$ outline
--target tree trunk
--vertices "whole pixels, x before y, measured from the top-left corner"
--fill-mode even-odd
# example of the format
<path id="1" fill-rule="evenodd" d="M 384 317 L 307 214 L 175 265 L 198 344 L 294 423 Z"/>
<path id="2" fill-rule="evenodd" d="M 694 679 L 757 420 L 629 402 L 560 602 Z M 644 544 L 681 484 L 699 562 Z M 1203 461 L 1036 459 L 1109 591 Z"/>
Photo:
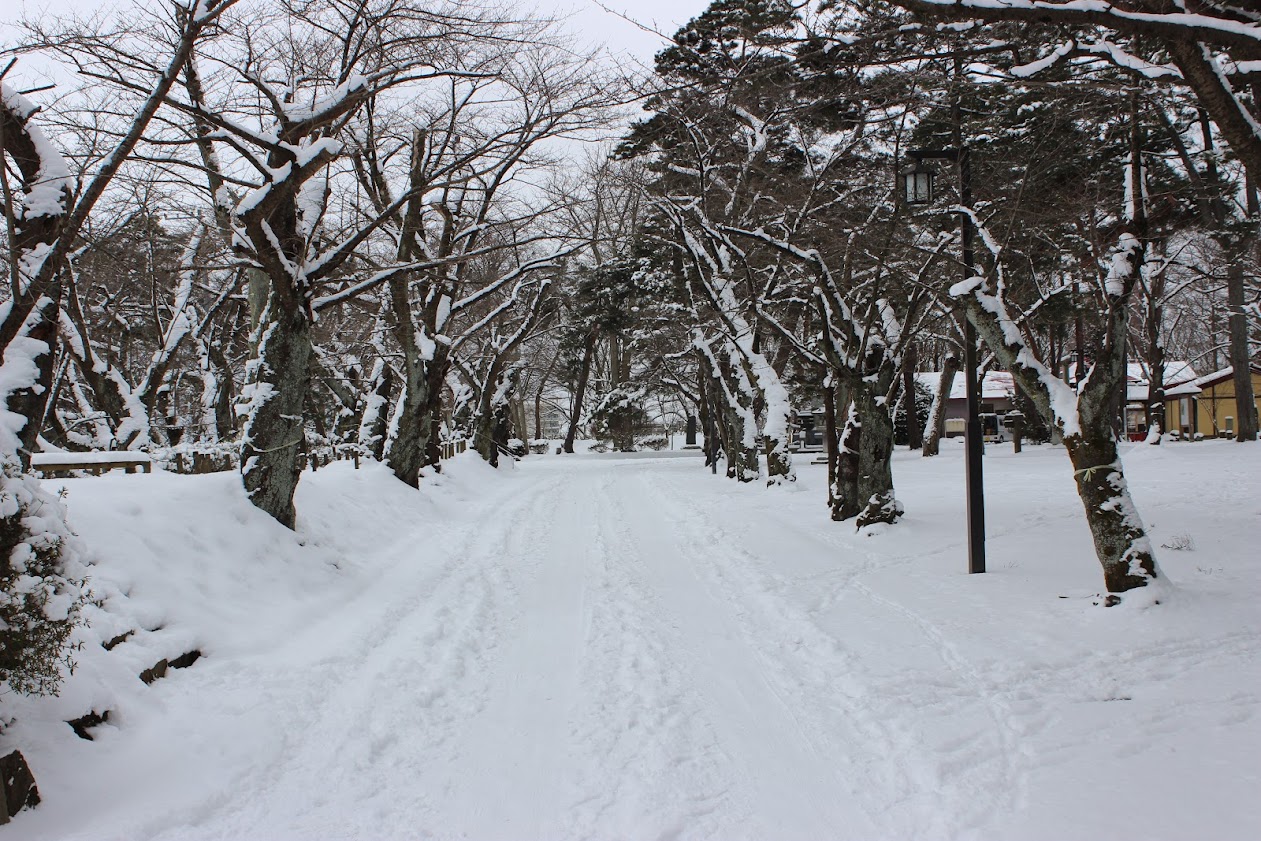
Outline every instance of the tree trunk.
<path id="1" fill-rule="evenodd" d="M 736 379 L 732 364 L 739 364 L 739 360 L 734 360 L 724 352 L 721 357 L 715 357 L 718 364 L 719 388 L 715 390 L 722 402 L 722 412 L 728 434 L 728 473 L 741 482 L 752 482 L 760 477 L 760 455 L 756 444 L 757 430 L 753 417 L 752 396 L 739 391 L 740 382 Z"/>
<path id="2" fill-rule="evenodd" d="M 244 425 L 241 452 L 241 475 L 250 501 L 286 527 L 294 529 L 296 516 L 293 499 L 305 458 L 305 445 L 303 408 L 309 384 L 312 347 L 309 321 L 304 310 L 283 308 L 274 294 L 269 294 L 259 324 L 257 357 L 249 363 L 246 387 L 242 390 Z"/>
<path id="3" fill-rule="evenodd" d="M 710 467 L 716 463 L 718 452 L 718 433 L 715 427 L 705 368 L 701 367 L 698 371 L 698 411 L 700 428 L 704 439 L 703 452 L 705 456 L 705 466 Z M 700 361 L 701 366 L 706 365 L 703 357 Z"/>
<path id="4" fill-rule="evenodd" d="M 1012 340 L 1015 331 L 1005 333 L 999 316 L 971 294 L 962 298 L 968 316 L 987 345 L 1012 373 L 1047 424 L 1060 427 L 1065 433 L 1062 439 L 1074 467 L 1074 475 L 1110 596 L 1108 604 L 1119 601 L 1117 594 L 1147 585 L 1160 576 L 1150 541 L 1126 485 L 1112 427 L 1112 413 L 1117 384 L 1126 381 L 1124 344 L 1128 320 L 1125 301 L 1142 264 L 1141 240 L 1136 239 L 1128 257 L 1130 276 L 1125 282 L 1124 293 L 1110 301 L 1104 341 L 1100 342 L 1095 364 L 1088 376 L 1079 370 L 1077 378 L 1083 382 L 1076 400 L 1076 428 L 1063 429 L 1062 406 L 1072 393 L 1066 387 L 1056 396 L 1050 389 L 1058 381 L 1046 382 L 1037 368 L 1028 363 L 1024 346 Z"/>
<path id="5" fill-rule="evenodd" d="M 419 487 L 419 471 L 425 466 L 425 443 L 429 427 L 424 409 L 428 399 L 428 381 L 425 362 L 405 349 L 401 390 L 395 409 L 395 416 L 391 424 L 391 432 L 385 448 L 385 461 L 397 478 L 412 487 Z"/>
<path id="6" fill-rule="evenodd" d="M 1166 429 L 1165 410 L 1165 361 L 1163 347 L 1157 345 L 1157 349 L 1151 356 L 1149 364 L 1149 385 L 1146 409 L 1147 435 L 1147 442 L 1158 446 Z"/>
<path id="7" fill-rule="evenodd" d="M 1106 418 L 1088 423 L 1083 417 L 1081 434 L 1066 436 L 1064 442 L 1075 470 L 1074 475 L 1098 558 L 1103 568 L 1107 592 L 1117 594 L 1147 585 L 1159 576 L 1152 546 L 1128 490 L 1117 451 L 1116 442 Z M 1115 604 L 1120 598 L 1112 594 L 1108 603 Z"/>
<path id="8" fill-rule="evenodd" d="M 574 443 L 580 421 L 598 335 L 593 332 L 588 336 L 584 345 L 582 358 L 574 395 L 573 410 L 563 446 L 563 451 L 570 454 L 574 452 Z"/>
<path id="9" fill-rule="evenodd" d="M 211 440 L 220 441 L 229 440 L 235 431 L 236 423 L 234 412 L 235 399 L 232 372 L 221 346 L 216 342 L 202 342 L 200 346 L 203 388 L 201 398 L 203 436 Z"/>
<path id="10" fill-rule="evenodd" d="M 835 475 L 835 483 L 832 495 L 832 519 L 836 521 L 844 521 L 857 516 L 862 509 L 860 504 L 859 483 L 860 468 L 859 462 L 862 434 L 862 421 L 853 402 L 849 400 L 846 412 L 846 421 L 840 436 Z"/>
<path id="11" fill-rule="evenodd" d="M 791 456 L 786 447 L 784 442 L 766 436 L 764 445 L 767 461 L 767 485 L 774 485 L 784 481 L 795 481 L 795 474 L 792 468 Z"/>
<path id="12" fill-rule="evenodd" d="M 19 378 L 23 381 L 23 386 L 7 392 L 4 408 L 26 420 L 18 434 L 19 448 L 17 454 L 24 471 L 30 470 L 30 455 L 39 449 L 38 440 L 52 382 L 55 364 L 53 349 L 56 345 L 61 293 L 61 284 L 57 280 L 45 286 L 43 295 L 25 313 L 25 319 L 18 316 L 19 308 L 15 302 L 9 302 L 12 308 L 3 330 L 6 335 L 2 346 L 8 364 L 10 349 L 17 349 L 19 361 L 24 353 L 33 370 L 20 372 Z M 8 328 L 8 321 L 21 322 L 11 332 Z"/>
<path id="13" fill-rule="evenodd" d="M 944 360 L 936 394 L 934 396 L 927 425 L 927 436 L 924 440 L 922 454 L 926 457 L 939 455 L 940 440 L 944 435 L 946 408 L 953 383 L 960 368 L 960 359 L 953 353 L 948 353 Z"/>
<path id="14" fill-rule="evenodd" d="M 388 410 L 394 377 L 393 370 L 384 360 L 379 359 L 375 365 L 368 392 L 360 417 L 360 425 L 357 437 L 359 445 L 367 449 L 374 460 L 381 461 L 384 457 L 384 452 L 388 430 Z"/>
<path id="15" fill-rule="evenodd" d="M 427 399 L 422 409 L 423 414 L 422 429 L 425 434 L 424 443 L 425 465 L 441 473 L 441 439 L 444 421 L 446 389 L 446 379 L 452 366 L 450 346 L 444 343 L 438 343 L 435 350 L 434 357 L 428 364 L 426 368 L 428 378 Z"/>
<path id="16" fill-rule="evenodd" d="M 1235 433 L 1237 441 L 1256 441 L 1258 437 L 1258 420 L 1251 376 L 1251 359 L 1249 344 L 1247 316 L 1245 310 L 1245 273 L 1241 260 L 1234 260 L 1230 266 L 1227 281 L 1227 300 L 1229 311 L 1229 352 L 1236 404 Z M 1249 236 L 1249 244 L 1254 240 Z"/>
<path id="17" fill-rule="evenodd" d="M 511 401 L 512 427 L 518 438 L 522 440 L 525 446 L 524 454 L 529 455 L 530 451 L 529 430 L 526 413 L 524 399 L 518 396 Z"/>
<path id="18" fill-rule="evenodd" d="M 498 467 L 501 452 L 507 451 L 512 429 L 512 397 L 519 369 L 499 358 L 492 362 L 483 386 L 483 392 L 478 401 L 478 411 L 474 421 L 473 446 L 491 466 Z"/>
<path id="19" fill-rule="evenodd" d="M 917 354 L 913 345 L 907 348 L 903 358 L 902 374 L 903 378 L 903 404 L 905 408 L 906 424 L 909 449 L 921 449 L 924 445 L 924 439 L 920 425 L 916 399 L 917 394 L 915 379 L 915 370 L 917 366 Z"/>
<path id="20" fill-rule="evenodd" d="M 895 523 L 904 510 L 894 494 L 891 460 L 894 447 L 894 423 L 886 404 L 882 406 L 875 398 L 888 393 L 887 387 L 896 375 L 890 361 L 884 361 L 885 369 L 873 384 L 863 381 L 854 388 L 854 397 L 857 414 L 861 421 L 862 427 L 858 450 L 857 502 L 861 509 L 857 516 L 857 524 L 859 528 L 876 523 Z"/>
<path id="21" fill-rule="evenodd" d="M 838 397 L 835 386 L 831 385 L 830 380 L 823 390 L 824 414 L 824 439 L 827 464 L 828 500 L 829 511 L 833 507 L 836 498 L 835 491 L 839 450 L 839 443 L 836 406 Z"/>

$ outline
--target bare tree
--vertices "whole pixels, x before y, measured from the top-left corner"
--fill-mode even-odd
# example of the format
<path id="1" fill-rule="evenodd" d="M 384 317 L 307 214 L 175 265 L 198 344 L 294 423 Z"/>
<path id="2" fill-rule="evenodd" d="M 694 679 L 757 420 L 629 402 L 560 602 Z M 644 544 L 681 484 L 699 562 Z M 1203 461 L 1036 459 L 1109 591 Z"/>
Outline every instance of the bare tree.
<path id="1" fill-rule="evenodd" d="M 192 118 L 202 163 L 217 177 L 246 191 L 235 201 L 227 189 L 216 190 L 219 218 L 228 224 L 240 258 L 249 265 L 255 356 L 248 367 L 242 401 L 241 473 L 250 501 L 290 528 L 294 524 L 293 494 L 305 459 L 304 421 L 312 360 L 312 328 L 316 311 L 385 284 L 391 275 L 417 268 L 402 263 L 358 281 L 343 274 L 363 244 L 403 209 L 413 193 L 404 192 L 351 229 L 332 231 L 325 221 L 338 173 L 332 166 L 346 157 L 349 127 L 364 108 L 382 92 L 481 72 L 463 68 L 463 46 L 490 34 L 493 22 L 446 9 L 420 10 L 396 0 L 322 0 L 316 3 L 285 4 L 276 13 L 235 21 L 213 56 L 187 62 L 184 97 L 171 103 Z M 222 166 L 210 157 L 222 146 L 232 153 L 234 165 Z M 208 77 L 199 63 L 214 67 Z"/>
<path id="2" fill-rule="evenodd" d="M 444 385 L 452 366 L 452 334 L 466 318 L 477 319 L 478 308 L 533 273 L 554 268 L 580 244 L 550 221 L 564 206 L 544 196 L 526 195 L 519 182 L 554 165 L 544 148 L 556 138 L 597 128 L 607 120 L 611 91 L 601 86 L 589 59 L 549 43 L 547 29 L 538 27 L 492 43 L 474 65 L 478 73 L 464 76 L 411 107 L 403 128 L 394 128 L 378 106 L 368 110 L 359 125 L 361 140 L 352 159 L 358 180 L 385 221 L 381 228 L 397 246 L 394 256 L 381 269 L 389 272 L 387 325 L 394 343 L 402 350 L 399 393 L 384 454 L 396 476 L 414 486 L 423 467 L 440 468 L 437 430 L 443 415 Z M 531 243 L 552 240 L 552 247 L 506 263 L 500 273 L 479 272 L 498 251 L 526 254 Z M 409 150 L 404 166 L 400 149 Z M 398 194 L 408 196 L 399 207 Z"/>

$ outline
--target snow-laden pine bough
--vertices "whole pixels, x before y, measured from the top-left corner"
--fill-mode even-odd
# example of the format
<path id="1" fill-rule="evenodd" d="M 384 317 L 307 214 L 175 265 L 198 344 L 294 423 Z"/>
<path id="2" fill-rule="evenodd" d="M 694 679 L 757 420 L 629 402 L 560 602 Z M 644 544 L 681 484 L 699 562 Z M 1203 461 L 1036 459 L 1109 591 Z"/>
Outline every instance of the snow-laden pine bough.
<path id="1" fill-rule="evenodd" d="M 1129 0 L 1125 3 L 1085 2 L 1078 0 L 893 0 L 897 5 L 932 18 L 979 22 L 1022 21 L 1057 25 L 1081 33 L 1054 47 L 1047 56 L 1027 66 L 1031 73 L 1078 56 L 1085 48 L 1090 56 L 1106 59 L 1158 82 L 1177 81 L 1188 86 L 1246 167 L 1254 183 L 1261 182 L 1261 124 L 1249 100 L 1248 63 L 1239 61 L 1222 61 L 1222 53 L 1238 52 L 1242 57 L 1253 58 L 1261 48 L 1261 20 L 1246 11 L 1247 4 L 1196 4 L 1192 10 L 1182 3 L 1165 0 Z M 1153 65 L 1129 48 L 1127 40 L 1135 35 L 1159 44 L 1168 54 L 1171 65 Z"/>
<path id="2" fill-rule="evenodd" d="M 751 264 L 720 227 L 755 227 L 763 216 L 763 203 L 773 194 L 768 177 L 784 149 L 776 130 L 785 115 L 780 105 L 742 95 L 748 82 L 737 68 L 768 67 L 784 60 L 775 47 L 744 42 L 748 52 L 731 64 L 722 50 L 699 61 L 716 75 L 699 85 L 693 55 L 675 65 L 663 52 L 660 65 L 685 94 L 660 97 L 653 105 L 658 114 L 642 126 L 649 130 L 630 144 L 659 153 L 674 185 L 653 201 L 657 213 L 671 224 L 669 234 L 661 239 L 679 259 L 686 301 L 692 317 L 693 347 L 704 374 L 711 431 L 716 432 L 726 456 L 728 474 L 743 482 L 762 478 L 772 485 L 795 481 L 789 445 L 791 407 L 783 376 L 789 355 L 770 352 L 778 338 L 757 318 L 758 302 L 777 290 L 781 276 L 773 260 L 770 265 Z M 788 15 L 777 26 L 791 27 L 795 15 Z M 702 90 L 708 91 L 702 108 L 696 105 Z"/>

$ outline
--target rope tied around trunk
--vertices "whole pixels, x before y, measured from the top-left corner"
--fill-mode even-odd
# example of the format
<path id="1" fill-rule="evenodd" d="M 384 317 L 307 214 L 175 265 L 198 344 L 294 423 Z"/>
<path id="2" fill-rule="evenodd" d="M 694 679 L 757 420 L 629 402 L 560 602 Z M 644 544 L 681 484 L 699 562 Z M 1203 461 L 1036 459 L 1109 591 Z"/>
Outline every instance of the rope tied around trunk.
<path id="1" fill-rule="evenodd" d="M 1094 466 L 1074 471 L 1074 476 L 1084 476 L 1085 481 L 1090 481 L 1093 477 L 1094 473 L 1098 471 L 1117 471 L 1117 468 L 1112 464 Z"/>
<path id="2" fill-rule="evenodd" d="M 305 440 L 301 437 L 291 442 L 283 444 L 270 448 L 261 448 L 257 447 L 251 443 L 246 444 L 257 454 L 264 454 L 274 452 L 299 445 Z"/>

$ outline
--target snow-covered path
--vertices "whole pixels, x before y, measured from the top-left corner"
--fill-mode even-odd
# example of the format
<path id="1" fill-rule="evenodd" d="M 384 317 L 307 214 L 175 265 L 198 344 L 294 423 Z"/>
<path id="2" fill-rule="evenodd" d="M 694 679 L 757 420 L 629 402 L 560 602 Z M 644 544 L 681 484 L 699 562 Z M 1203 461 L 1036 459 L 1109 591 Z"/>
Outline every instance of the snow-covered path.
<path id="1" fill-rule="evenodd" d="M 153 687 L 163 711 L 114 716 L 94 743 L 76 743 L 75 770 L 53 769 L 51 786 L 92 784 L 80 823 L 45 807 L 25 821 L 26 838 L 227 839 L 864 839 L 1194 837 L 1208 810 L 1235 810 L 1214 837 L 1245 837 L 1261 820 L 1253 801 L 1258 771 L 1238 768 L 1259 728 L 1258 622 L 1224 609 L 1215 626 L 1194 606 L 1171 606 L 1159 617 L 1089 605 L 1089 563 L 1068 567 L 1084 588 L 1041 591 L 1033 602 L 1018 559 L 986 578 L 957 575 L 958 545 L 939 541 L 958 500 L 940 501 L 942 477 L 906 484 L 912 514 L 897 532 L 862 537 L 825 519 L 810 469 L 798 488 L 768 491 L 711 478 L 693 459 L 592 457 L 530 459 L 508 480 L 483 484 L 484 495 L 385 529 L 369 573 L 330 595 L 318 592 L 273 619 L 274 639 L 231 645 Z M 1053 499 L 1033 519 L 1039 540 L 1079 552 L 1084 529 Z M 1049 459 L 1036 454 L 1018 471 L 993 475 L 996 515 Z M 994 527 L 991 558 L 1044 557 L 1053 547 L 1034 548 Z M 1179 769 L 1178 750 L 1194 763 L 1212 755 L 1222 766 Z M 1032 572 L 1037 588 L 1057 587 L 1064 575 Z M 1125 787 L 1142 790 L 1142 803 L 1127 808 Z M 958 468 L 946 458 L 926 471 Z"/>
<path id="2" fill-rule="evenodd" d="M 351 607 L 337 627 L 316 628 L 291 643 L 279 656 L 294 664 L 307 652 L 305 687 L 285 678 L 281 692 L 298 690 L 301 696 L 276 707 L 303 711 L 301 727 L 290 720 L 276 726 L 301 733 L 302 741 L 251 770 L 227 810 L 215 803 L 217 831 L 225 837 L 273 838 L 279 829 L 299 837 L 404 837 L 410 825 L 438 837 L 483 839 L 634 838 L 783 838 L 872 837 L 887 821 L 877 816 L 905 791 L 872 785 L 871 770 L 886 763 L 891 744 L 868 710 L 833 698 L 827 683 L 846 680 L 847 657 L 837 646 L 805 637 L 811 625 L 776 606 L 773 596 L 755 591 L 740 599 L 733 576 L 748 574 L 732 538 L 724 539 L 703 519 L 693 524 L 684 495 L 668 481 L 671 471 L 697 471 L 693 461 L 591 459 L 546 465 L 484 510 L 483 527 L 444 548 L 447 560 L 433 576 L 415 575 L 415 559 L 400 551 L 396 572 L 360 597 L 377 603 L 377 615 Z M 272 669 L 264 665 L 247 686 L 268 681 Z M 364 617 L 364 628 L 345 625 L 345 617 Z"/>

